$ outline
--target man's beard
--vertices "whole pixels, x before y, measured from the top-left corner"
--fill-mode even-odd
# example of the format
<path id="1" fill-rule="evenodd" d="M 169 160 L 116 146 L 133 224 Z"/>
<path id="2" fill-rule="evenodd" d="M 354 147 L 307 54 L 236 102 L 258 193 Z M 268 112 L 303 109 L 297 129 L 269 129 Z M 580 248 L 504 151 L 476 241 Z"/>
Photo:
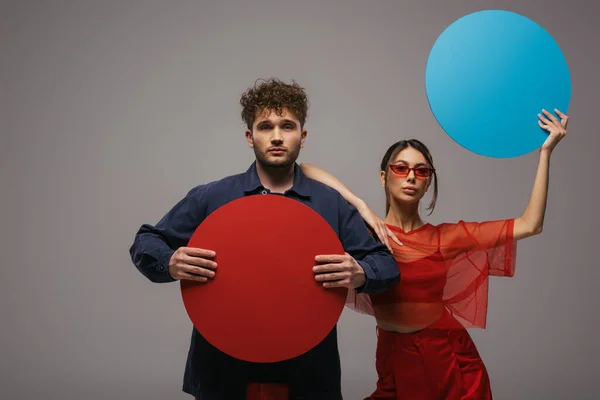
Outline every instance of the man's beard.
<path id="1" fill-rule="evenodd" d="M 293 165 L 296 161 L 299 155 L 300 149 L 300 145 L 293 148 L 289 148 L 284 157 L 278 157 L 273 160 L 269 160 L 268 153 L 262 152 L 258 150 L 256 146 L 254 146 L 254 150 L 256 159 L 261 165 L 268 168 L 272 168 L 276 169 L 281 168 L 288 168 Z"/>

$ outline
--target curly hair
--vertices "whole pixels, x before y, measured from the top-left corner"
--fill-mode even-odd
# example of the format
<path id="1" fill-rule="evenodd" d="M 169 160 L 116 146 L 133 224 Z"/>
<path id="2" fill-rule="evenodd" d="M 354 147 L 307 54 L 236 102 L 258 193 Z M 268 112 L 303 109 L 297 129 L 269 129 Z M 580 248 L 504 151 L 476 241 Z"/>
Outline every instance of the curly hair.
<path id="1" fill-rule="evenodd" d="M 290 85 L 278 79 L 272 78 L 267 80 L 262 79 L 258 79 L 255 83 L 253 87 L 244 92 L 240 100 L 242 108 L 241 116 L 248 129 L 252 130 L 257 114 L 266 110 L 270 110 L 275 111 L 277 115 L 281 116 L 285 108 L 291 112 L 299 121 L 302 128 L 307 120 L 308 100 L 304 87 L 299 86 L 294 80 Z"/>

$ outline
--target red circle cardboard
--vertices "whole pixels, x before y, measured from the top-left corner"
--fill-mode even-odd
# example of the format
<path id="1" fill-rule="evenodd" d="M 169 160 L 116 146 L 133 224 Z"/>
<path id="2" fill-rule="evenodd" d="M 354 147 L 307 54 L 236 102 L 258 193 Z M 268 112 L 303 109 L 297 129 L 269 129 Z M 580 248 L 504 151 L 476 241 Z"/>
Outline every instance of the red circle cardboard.
<path id="1" fill-rule="evenodd" d="M 276 362 L 297 357 L 320 343 L 335 326 L 343 310 L 347 293 L 347 288 L 324 288 L 316 279 L 312 269 L 316 264 L 315 255 L 344 254 L 344 249 L 335 231 L 318 213 L 298 201 L 279 195 L 268 194 L 248 196 L 229 202 L 212 213 L 198 226 L 187 246 L 216 251 L 213 259 L 217 264 L 214 277 L 205 283 L 186 280 L 180 282 L 183 301 L 187 312 L 196 329 L 215 347 L 234 358 L 254 362 Z"/>

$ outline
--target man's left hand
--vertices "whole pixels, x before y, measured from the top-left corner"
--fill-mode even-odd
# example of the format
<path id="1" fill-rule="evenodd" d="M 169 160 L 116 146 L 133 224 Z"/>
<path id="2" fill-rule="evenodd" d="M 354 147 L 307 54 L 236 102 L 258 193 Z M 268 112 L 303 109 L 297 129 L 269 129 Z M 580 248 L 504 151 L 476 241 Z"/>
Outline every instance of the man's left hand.
<path id="1" fill-rule="evenodd" d="M 313 267 L 313 271 L 316 275 L 315 278 L 318 282 L 322 282 L 324 288 L 329 288 L 342 287 L 353 288 L 357 288 L 364 285 L 366 282 L 365 272 L 359 263 L 351 256 L 347 252 L 343 255 L 318 255 L 315 259 L 320 265 Z"/>

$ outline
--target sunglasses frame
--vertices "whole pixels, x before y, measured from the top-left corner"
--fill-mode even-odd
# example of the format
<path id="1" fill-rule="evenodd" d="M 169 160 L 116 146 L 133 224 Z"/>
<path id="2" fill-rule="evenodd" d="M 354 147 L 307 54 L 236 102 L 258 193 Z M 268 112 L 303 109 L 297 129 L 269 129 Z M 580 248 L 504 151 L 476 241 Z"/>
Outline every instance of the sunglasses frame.
<path id="1" fill-rule="evenodd" d="M 413 171 L 416 177 L 423 178 L 428 178 L 432 176 L 435 172 L 435 169 L 430 167 L 423 166 L 413 167 L 409 167 L 405 165 L 391 164 L 390 163 L 389 167 L 394 174 L 401 177 L 407 177 L 410 173 L 411 169 Z M 424 175 L 417 173 L 417 169 L 425 169 L 429 171 L 428 175 Z M 395 169 L 399 167 L 407 168 L 407 169 L 406 173 L 400 173 Z"/>

